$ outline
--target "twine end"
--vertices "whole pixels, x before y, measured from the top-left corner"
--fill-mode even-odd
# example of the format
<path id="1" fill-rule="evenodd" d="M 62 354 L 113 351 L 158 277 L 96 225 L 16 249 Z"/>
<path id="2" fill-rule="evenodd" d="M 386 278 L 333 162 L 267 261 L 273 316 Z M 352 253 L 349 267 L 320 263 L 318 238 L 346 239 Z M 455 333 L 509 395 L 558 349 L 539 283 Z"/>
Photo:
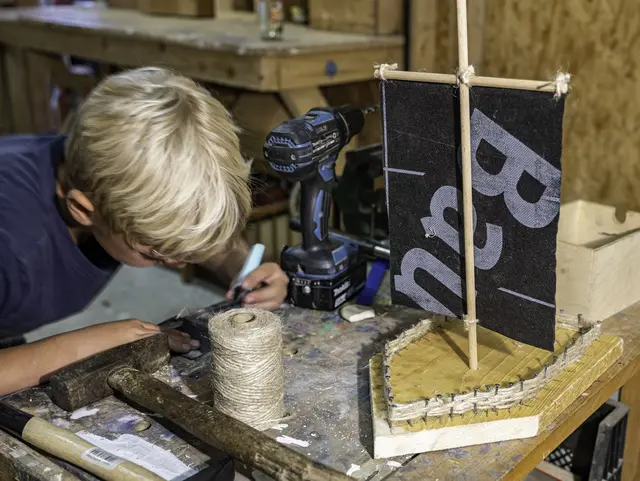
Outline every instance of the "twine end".
<path id="1" fill-rule="evenodd" d="M 554 98 L 558 98 L 568 93 L 571 74 L 564 72 L 558 72 L 554 77 L 553 82 L 552 82 L 555 88 Z"/>
<path id="2" fill-rule="evenodd" d="M 376 64 L 375 67 L 374 77 L 386 81 L 386 77 L 385 76 L 386 72 L 391 70 L 395 70 L 399 67 L 397 63 L 389 64 L 384 63 L 386 64 Z"/>

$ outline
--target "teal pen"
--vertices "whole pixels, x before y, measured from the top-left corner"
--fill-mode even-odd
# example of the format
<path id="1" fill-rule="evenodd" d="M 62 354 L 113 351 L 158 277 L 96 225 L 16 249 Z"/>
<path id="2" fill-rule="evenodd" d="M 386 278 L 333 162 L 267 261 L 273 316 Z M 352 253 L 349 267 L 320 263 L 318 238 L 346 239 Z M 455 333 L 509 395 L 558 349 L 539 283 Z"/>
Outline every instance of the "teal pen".
<path id="1" fill-rule="evenodd" d="M 265 246 L 262 244 L 256 244 L 252 246 L 252 247 L 236 279 L 232 288 L 237 289 L 242 283 L 245 278 L 252 272 L 261 265 L 265 249 Z"/>

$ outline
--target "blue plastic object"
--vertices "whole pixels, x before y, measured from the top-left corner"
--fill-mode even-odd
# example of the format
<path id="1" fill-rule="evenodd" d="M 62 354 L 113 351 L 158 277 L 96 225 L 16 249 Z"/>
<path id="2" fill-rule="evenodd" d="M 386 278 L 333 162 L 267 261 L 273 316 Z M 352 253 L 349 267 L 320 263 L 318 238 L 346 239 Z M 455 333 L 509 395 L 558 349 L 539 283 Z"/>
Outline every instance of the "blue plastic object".
<path id="1" fill-rule="evenodd" d="M 371 305 L 373 302 L 384 277 L 386 271 L 390 266 L 389 261 L 384 259 L 375 259 L 373 262 L 364 288 L 358 297 L 357 304 L 362 305 Z"/>

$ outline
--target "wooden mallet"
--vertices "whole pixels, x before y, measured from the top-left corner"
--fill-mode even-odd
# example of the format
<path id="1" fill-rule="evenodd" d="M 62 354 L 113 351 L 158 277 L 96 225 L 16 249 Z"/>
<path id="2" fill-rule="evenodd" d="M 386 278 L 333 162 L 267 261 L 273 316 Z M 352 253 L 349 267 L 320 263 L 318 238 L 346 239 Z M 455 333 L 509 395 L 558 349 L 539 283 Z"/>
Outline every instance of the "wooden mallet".
<path id="1" fill-rule="evenodd" d="M 116 393 L 145 408 L 161 415 L 178 426 L 206 443 L 263 472 L 277 480 L 290 481 L 296 480 L 313 481 L 349 481 L 350 477 L 308 459 L 299 453 L 279 443 L 262 432 L 186 395 L 149 375 L 170 361 L 170 354 L 167 336 L 159 334 L 136 342 L 114 348 L 72 365 L 51 377 L 52 399 L 57 405 L 70 412 Z"/>

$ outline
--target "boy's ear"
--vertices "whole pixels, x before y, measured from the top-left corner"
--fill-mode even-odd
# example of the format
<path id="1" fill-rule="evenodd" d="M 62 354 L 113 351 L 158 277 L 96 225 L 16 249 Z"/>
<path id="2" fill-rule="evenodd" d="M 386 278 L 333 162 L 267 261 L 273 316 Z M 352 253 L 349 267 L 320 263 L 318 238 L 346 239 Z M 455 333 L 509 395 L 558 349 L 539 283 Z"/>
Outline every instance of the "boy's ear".
<path id="1" fill-rule="evenodd" d="M 85 194 L 76 189 L 71 189 L 65 197 L 68 211 L 75 221 L 84 226 L 89 227 L 93 225 L 92 216 L 93 218 L 94 207 L 91 201 L 87 198 Z"/>

